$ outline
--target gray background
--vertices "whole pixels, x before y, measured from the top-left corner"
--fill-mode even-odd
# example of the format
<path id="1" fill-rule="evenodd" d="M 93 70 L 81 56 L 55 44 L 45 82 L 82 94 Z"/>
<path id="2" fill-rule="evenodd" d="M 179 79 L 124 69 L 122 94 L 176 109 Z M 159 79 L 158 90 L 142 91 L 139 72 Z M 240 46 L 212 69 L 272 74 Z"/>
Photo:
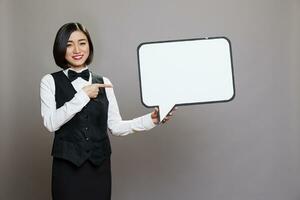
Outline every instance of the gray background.
<path id="1" fill-rule="evenodd" d="M 0 199 L 13 200 L 26 199 L 30 200 L 50 199 L 51 167 L 51 158 L 50 153 L 53 137 L 43 126 L 40 114 L 39 83 L 42 76 L 58 70 L 52 58 L 52 45 L 57 30 L 62 24 L 72 21 L 78 21 L 84 24 L 90 32 L 95 46 L 95 60 L 90 67 L 94 72 L 108 77 L 112 80 L 122 115 L 125 120 L 153 111 L 142 106 L 140 99 L 136 47 L 142 42 L 148 41 L 219 36 L 227 36 L 232 41 L 236 88 L 236 97 L 233 102 L 180 107 L 173 118 L 168 124 L 145 133 L 122 137 L 112 137 L 113 200 L 151 199 L 196 200 L 300 200 L 300 128 L 299 123 L 300 115 L 299 68 L 300 38 L 300 2 L 295 0 L 229 0 L 225 1 L 209 0 L 137 0 L 115 1 L 93 0 L 89 1 L 69 0 L 36 1 L 32 0 L 0 0 L 0 27 L 1 69 L 0 73 L 1 117 L 0 152 L 1 160 Z"/>

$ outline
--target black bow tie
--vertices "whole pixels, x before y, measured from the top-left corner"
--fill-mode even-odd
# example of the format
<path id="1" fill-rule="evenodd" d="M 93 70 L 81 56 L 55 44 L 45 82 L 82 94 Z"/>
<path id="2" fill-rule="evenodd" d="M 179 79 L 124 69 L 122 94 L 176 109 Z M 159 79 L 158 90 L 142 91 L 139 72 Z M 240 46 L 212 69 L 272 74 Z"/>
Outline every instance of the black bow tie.
<path id="1" fill-rule="evenodd" d="M 80 73 L 78 73 L 72 70 L 68 70 L 68 78 L 69 78 L 71 82 L 75 80 L 79 77 L 80 77 L 86 80 L 87 82 L 89 79 L 89 74 L 90 76 L 89 71 L 87 68 L 86 70 L 85 70 Z"/>

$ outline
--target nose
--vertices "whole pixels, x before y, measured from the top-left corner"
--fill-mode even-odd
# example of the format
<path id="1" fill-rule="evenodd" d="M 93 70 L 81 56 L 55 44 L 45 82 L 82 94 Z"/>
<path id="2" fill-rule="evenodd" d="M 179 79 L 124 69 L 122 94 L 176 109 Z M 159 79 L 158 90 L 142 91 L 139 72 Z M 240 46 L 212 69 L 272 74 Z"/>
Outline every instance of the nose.
<path id="1" fill-rule="evenodd" d="M 80 51 L 79 47 L 76 43 L 74 46 L 73 53 L 79 53 Z"/>

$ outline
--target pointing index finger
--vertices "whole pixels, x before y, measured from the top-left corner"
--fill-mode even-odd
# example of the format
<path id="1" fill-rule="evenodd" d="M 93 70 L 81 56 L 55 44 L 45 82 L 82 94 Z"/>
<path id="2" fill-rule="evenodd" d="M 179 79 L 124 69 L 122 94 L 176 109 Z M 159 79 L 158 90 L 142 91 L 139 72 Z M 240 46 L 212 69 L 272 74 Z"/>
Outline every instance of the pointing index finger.
<path id="1" fill-rule="evenodd" d="M 114 87 L 110 84 L 104 84 L 96 83 L 95 85 L 99 88 L 111 88 Z"/>

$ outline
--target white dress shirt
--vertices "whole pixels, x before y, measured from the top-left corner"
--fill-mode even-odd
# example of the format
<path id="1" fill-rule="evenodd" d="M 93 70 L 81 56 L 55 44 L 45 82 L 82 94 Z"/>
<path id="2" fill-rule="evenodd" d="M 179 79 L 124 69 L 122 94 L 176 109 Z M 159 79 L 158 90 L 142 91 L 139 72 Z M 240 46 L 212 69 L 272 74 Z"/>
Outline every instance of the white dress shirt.
<path id="1" fill-rule="evenodd" d="M 44 126 L 51 132 L 58 130 L 61 126 L 70 120 L 76 113 L 80 112 L 85 105 L 91 100 L 86 93 L 81 89 L 85 86 L 92 84 L 92 77 L 90 72 L 89 82 L 85 80 L 80 77 L 71 82 L 74 88 L 77 92 L 72 99 L 59 108 L 56 108 L 55 93 L 55 84 L 53 76 L 50 74 L 45 75 L 41 80 L 40 86 L 41 108 L 41 113 L 43 120 Z M 116 98 L 114 93 L 113 88 L 105 88 L 108 101 L 109 101 L 108 114 L 108 120 L 107 122 L 108 128 L 113 135 L 120 136 L 124 136 L 135 132 L 149 130 L 156 126 L 155 125 L 152 120 L 151 113 L 145 115 L 131 120 L 122 120 L 119 110 Z M 110 80 L 104 76 L 103 80 L 105 84 L 111 84 Z M 69 68 L 63 71 L 67 77 L 68 70 L 73 70 Z M 88 68 L 87 66 L 83 69 L 77 72 L 79 73 Z"/>

